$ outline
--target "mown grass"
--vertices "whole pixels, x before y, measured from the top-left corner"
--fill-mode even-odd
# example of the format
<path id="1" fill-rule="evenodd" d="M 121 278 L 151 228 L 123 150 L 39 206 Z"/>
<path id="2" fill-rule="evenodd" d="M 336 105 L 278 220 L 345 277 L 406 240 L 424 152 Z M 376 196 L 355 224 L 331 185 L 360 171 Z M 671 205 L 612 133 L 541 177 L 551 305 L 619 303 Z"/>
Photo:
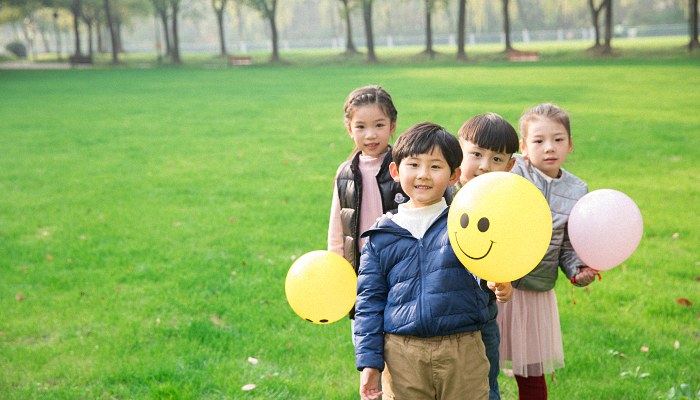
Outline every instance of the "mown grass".
<path id="1" fill-rule="evenodd" d="M 542 101 L 553 101 L 571 111 L 575 148 L 566 167 L 587 181 L 592 189 L 613 188 L 627 193 L 638 203 L 645 219 L 645 235 L 636 253 L 622 266 L 610 271 L 589 288 L 572 290 L 564 278 L 557 285 L 567 365 L 549 384 L 551 398 L 665 398 L 670 390 L 686 383 L 696 392 L 700 389 L 698 299 L 700 185 L 697 179 L 700 151 L 700 64 L 696 56 L 679 54 L 670 59 L 562 57 L 533 64 L 508 64 L 496 60 L 469 63 L 435 62 L 329 65 L 323 56 L 286 65 L 259 65 L 243 68 L 211 68 L 206 62 L 182 68 L 138 69 L 128 68 L 55 71 L 0 71 L 0 331 L 0 398 L 242 398 L 355 399 L 357 381 L 347 319 L 324 327 L 298 319 L 285 302 L 283 283 L 292 259 L 308 251 L 324 248 L 333 175 L 352 147 L 342 127 L 342 103 L 349 90 L 368 83 L 381 83 L 394 97 L 399 113 L 398 132 L 421 120 L 436 121 L 455 133 L 462 122 L 475 114 L 494 110 L 515 124 L 522 110 Z M 515 382 L 501 375 L 504 398 L 515 399 Z M 240 390 L 248 382 L 258 386 L 250 392 Z M 685 297 L 692 305 L 678 304 Z"/>

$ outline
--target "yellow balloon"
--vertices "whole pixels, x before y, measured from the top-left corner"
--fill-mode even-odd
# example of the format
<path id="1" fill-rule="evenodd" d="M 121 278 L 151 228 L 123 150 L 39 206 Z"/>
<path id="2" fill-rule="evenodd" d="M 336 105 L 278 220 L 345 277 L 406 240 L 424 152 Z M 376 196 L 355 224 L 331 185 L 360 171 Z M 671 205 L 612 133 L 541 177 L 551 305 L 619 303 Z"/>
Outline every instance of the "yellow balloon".
<path id="1" fill-rule="evenodd" d="M 293 263 L 286 277 L 285 290 L 288 303 L 297 315 L 306 320 L 318 324 L 327 324 L 335 322 L 350 312 L 355 302 L 356 296 L 357 277 L 353 268 L 347 260 L 336 254 L 322 249 L 304 254 Z"/>
<path id="2" fill-rule="evenodd" d="M 552 218 L 549 206 L 539 189 L 526 179 L 518 175 L 507 172 L 493 172 L 481 175 L 468 182 L 457 194 L 452 202 L 448 216 L 448 229 L 451 246 L 459 259 L 471 272 L 483 279 L 495 282 L 509 282 L 519 279 L 534 269 L 542 259 L 548 248 L 552 233 Z"/>

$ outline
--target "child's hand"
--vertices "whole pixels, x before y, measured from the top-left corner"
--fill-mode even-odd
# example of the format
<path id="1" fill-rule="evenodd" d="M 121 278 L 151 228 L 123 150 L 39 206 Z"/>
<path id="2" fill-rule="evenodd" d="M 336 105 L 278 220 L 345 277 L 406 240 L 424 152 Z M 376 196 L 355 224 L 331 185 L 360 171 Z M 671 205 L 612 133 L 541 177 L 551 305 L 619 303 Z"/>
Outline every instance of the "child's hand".
<path id="1" fill-rule="evenodd" d="M 598 275 L 598 271 L 586 266 L 582 266 L 584 267 L 579 267 L 579 271 L 572 280 L 572 283 L 577 286 L 586 286 L 594 281 L 596 276 Z"/>
<path id="2" fill-rule="evenodd" d="M 378 390 L 380 373 L 378 369 L 372 368 L 364 368 L 361 373 L 360 378 L 360 388 L 359 392 L 362 400 L 375 400 L 381 398 L 382 392 Z"/>
<path id="3" fill-rule="evenodd" d="M 488 288 L 492 290 L 495 294 L 498 302 L 504 303 L 510 300 L 514 291 L 510 282 L 500 283 L 490 282 L 490 280 L 487 284 Z"/>

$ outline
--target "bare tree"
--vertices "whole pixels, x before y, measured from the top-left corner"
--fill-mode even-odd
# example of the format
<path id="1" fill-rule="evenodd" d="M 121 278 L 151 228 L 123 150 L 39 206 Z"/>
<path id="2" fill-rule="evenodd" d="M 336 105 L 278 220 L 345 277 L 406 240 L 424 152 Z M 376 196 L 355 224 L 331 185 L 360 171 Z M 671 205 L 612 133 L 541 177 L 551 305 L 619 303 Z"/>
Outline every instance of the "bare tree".
<path id="1" fill-rule="evenodd" d="M 509 51 L 513 49 L 511 42 L 510 31 L 510 25 L 509 6 L 510 0 L 502 0 L 503 10 L 503 28 L 505 39 L 505 52 Z"/>
<path id="2" fill-rule="evenodd" d="M 180 64 L 181 62 L 179 43 L 178 16 L 180 5 L 180 0 L 169 0 L 171 11 L 171 19 L 172 39 L 172 43 L 171 54 L 172 62 L 176 64 Z"/>
<path id="3" fill-rule="evenodd" d="M 156 15 L 160 20 L 162 25 L 164 35 L 165 47 L 165 55 L 169 57 L 172 53 L 172 48 L 170 36 L 170 32 L 168 20 L 168 5 L 167 0 L 151 0 L 154 7 L 154 11 Z"/>
<path id="4" fill-rule="evenodd" d="M 227 0 L 210 0 L 215 13 L 217 19 L 219 34 L 220 47 L 220 51 L 222 56 L 226 56 L 227 54 L 226 46 L 225 41 L 224 16 L 224 12 L 227 4 Z"/>
<path id="5" fill-rule="evenodd" d="M 595 0 L 589 0 L 588 4 L 590 10 L 595 33 L 595 41 L 593 46 L 588 50 L 594 50 L 599 52 L 602 54 L 612 54 L 612 49 L 611 45 L 613 25 L 612 20 L 612 6 L 613 8 L 612 0 L 601 0 L 597 7 L 595 4 Z M 601 45 L 600 22 L 600 13 L 604 10 L 605 12 L 605 19 L 603 43 Z"/>
<path id="6" fill-rule="evenodd" d="M 279 62 L 280 60 L 278 46 L 278 34 L 276 22 L 277 0 L 246 0 L 246 4 L 260 12 L 268 21 L 270 25 L 272 48 L 271 62 Z"/>
<path id="7" fill-rule="evenodd" d="M 94 49 L 93 45 L 94 41 L 93 33 L 95 32 L 95 26 L 100 17 L 100 12 L 102 7 L 93 1 L 87 1 L 83 4 L 81 16 L 87 28 L 88 38 L 88 55 L 92 57 L 94 53 Z"/>
<path id="8" fill-rule="evenodd" d="M 351 16 L 352 4 L 352 0 L 340 0 L 343 6 L 341 13 L 344 18 L 346 27 L 346 55 L 353 55 L 358 53 L 353 41 L 352 32 Z"/>
<path id="9" fill-rule="evenodd" d="M 425 30 L 426 44 L 426 48 L 423 53 L 427 54 L 430 58 L 435 58 L 435 52 L 433 48 L 432 27 L 432 12 L 434 8 L 435 2 L 434 0 L 424 0 L 425 8 Z"/>
<path id="10" fill-rule="evenodd" d="M 56 49 L 57 59 L 60 60 L 62 59 L 62 51 L 61 32 L 59 26 L 58 19 L 59 21 L 59 15 L 58 8 L 55 8 L 52 14 L 53 21 L 54 33 L 56 40 Z"/>
<path id="11" fill-rule="evenodd" d="M 372 8 L 373 0 L 362 0 L 363 10 L 363 16 L 365 25 L 365 29 L 367 48 L 367 58 L 368 62 L 373 63 L 378 62 L 375 52 L 374 45 L 374 40 L 372 22 Z"/>
<path id="12" fill-rule="evenodd" d="M 457 59 L 462 60 L 467 60 L 467 56 L 465 50 L 465 42 L 466 20 L 466 10 L 467 0 L 458 0 L 458 21 L 457 44 Z"/>
<path id="13" fill-rule="evenodd" d="M 79 26 L 81 17 L 81 13 L 82 5 L 81 0 L 73 0 L 70 5 L 70 9 L 73 15 L 73 25 L 75 42 L 75 56 L 81 56 L 82 54 L 81 48 L 80 31 Z"/>
<path id="14" fill-rule="evenodd" d="M 599 18 L 601 10 L 606 6 L 607 0 L 601 0 L 597 8 L 595 5 L 595 0 L 589 0 L 589 7 L 591 12 L 592 22 L 594 28 L 595 38 L 594 46 L 590 49 L 600 49 L 601 45 L 600 29 Z"/>
<path id="15" fill-rule="evenodd" d="M 695 48 L 700 48 L 700 43 L 698 40 L 698 0 L 689 0 L 689 28 L 690 40 L 688 46 L 689 51 L 691 51 Z"/>
<path id="16" fill-rule="evenodd" d="M 606 0 L 606 8 L 605 33 L 605 38 L 603 47 L 602 52 L 604 54 L 612 54 L 612 49 L 611 45 L 612 37 L 613 25 L 612 21 L 613 17 L 613 0 Z"/>
<path id="17" fill-rule="evenodd" d="M 113 20 L 112 15 L 110 0 L 104 0 L 105 17 L 110 34 L 111 45 L 112 63 L 116 65 L 119 61 L 118 58 L 118 54 L 119 48 Z"/>

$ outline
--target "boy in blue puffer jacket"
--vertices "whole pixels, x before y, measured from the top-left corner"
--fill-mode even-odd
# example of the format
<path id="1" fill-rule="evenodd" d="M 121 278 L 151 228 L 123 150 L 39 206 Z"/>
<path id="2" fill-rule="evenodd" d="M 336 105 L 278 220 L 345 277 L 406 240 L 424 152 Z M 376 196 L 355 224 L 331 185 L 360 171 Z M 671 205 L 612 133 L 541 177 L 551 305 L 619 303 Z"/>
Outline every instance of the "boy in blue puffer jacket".
<path id="1" fill-rule="evenodd" d="M 360 260 L 354 334 L 356 365 L 361 374 L 360 393 L 362 399 L 376 399 L 383 394 L 385 399 L 487 399 L 489 391 L 488 377 L 489 365 L 479 330 L 488 319 L 488 294 L 480 287 L 480 279 L 469 272 L 456 257 L 449 242 L 447 228 L 448 207 L 443 197 L 445 191 L 459 179 L 462 151 L 456 138 L 438 125 L 425 121 L 410 128 L 399 137 L 392 151 L 391 174 L 411 200 L 399 206 L 398 211 L 392 218 L 383 218 L 361 236 L 368 236 Z M 379 390 L 380 371 L 383 392 Z"/>

